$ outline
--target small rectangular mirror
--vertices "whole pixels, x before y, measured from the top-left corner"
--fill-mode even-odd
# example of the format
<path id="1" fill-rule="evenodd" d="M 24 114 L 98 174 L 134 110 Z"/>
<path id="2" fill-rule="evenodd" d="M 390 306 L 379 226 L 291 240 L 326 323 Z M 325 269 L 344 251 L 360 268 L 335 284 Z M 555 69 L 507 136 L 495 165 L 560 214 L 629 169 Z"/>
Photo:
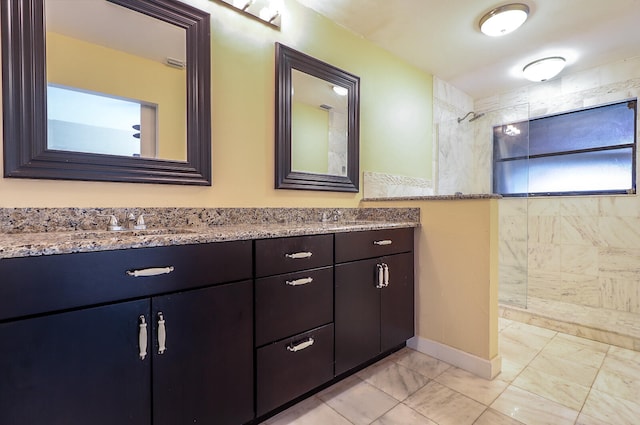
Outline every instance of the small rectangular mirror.
<path id="1" fill-rule="evenodd" d="M 276 188 L 355 192 L 359 191 L 358 179 L 359 175 L 359 78 L 338 68 L 280 44 L 276 44 Z"/>

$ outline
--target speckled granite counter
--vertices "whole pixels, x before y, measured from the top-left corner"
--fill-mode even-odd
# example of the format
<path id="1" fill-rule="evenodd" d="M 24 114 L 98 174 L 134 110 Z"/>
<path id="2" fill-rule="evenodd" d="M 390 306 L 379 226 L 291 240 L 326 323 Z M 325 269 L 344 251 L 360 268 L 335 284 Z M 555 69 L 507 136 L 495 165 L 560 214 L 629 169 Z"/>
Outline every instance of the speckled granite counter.
<path id="1" fill-rule="evenodd" d="M 6 258 L 151 247 L 279 237 L 419 226 L 419 209 L 415 208 L 297 209 L 281 208 L 265 209 L 194 209 L 172 208 L 104 209 L 6 209 L 0 209 L 0 229 L 5 230 L 0 235 L 0 258 Z M 129 212 L 149 214 L 149 229 L 138 231 L 107 232 L 105 215 L 126 216 Z M 322 215 L 329 216 L 330 221 L 320 222 Z"/>
<path id="2" fill-rule="evenodd" d="M 461 200 L 484 199 L 502 199 L 502 195 L 496 194 L 456 194 L 452 195 L 444 195 L 422 196 L 395 197 L 391 198 L 365 198 L 361 201 L 365 202 L 386 201 L 417 201 L 440 200 Z"/>

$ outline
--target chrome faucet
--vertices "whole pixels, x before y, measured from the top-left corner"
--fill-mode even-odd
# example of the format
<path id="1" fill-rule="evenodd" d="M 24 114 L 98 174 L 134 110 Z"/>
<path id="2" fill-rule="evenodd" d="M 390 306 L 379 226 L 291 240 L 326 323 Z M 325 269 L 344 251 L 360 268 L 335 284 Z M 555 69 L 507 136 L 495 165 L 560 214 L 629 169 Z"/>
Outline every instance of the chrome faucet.
<path id="1" fill-rule="evenodd" d="M 147 228 L 144 216 L 152 215 L 142 213 L 136 218 L 135 213 L 129 213 L 126 217 L 127 223 L 126 227 L 119 224 L 118 219 L 115 215 L 111 214 L 107 215 L 98 215 L 100 216 L 109 218 L 107 228 L 108 231 L 138 230 L 144 230 Z"/>

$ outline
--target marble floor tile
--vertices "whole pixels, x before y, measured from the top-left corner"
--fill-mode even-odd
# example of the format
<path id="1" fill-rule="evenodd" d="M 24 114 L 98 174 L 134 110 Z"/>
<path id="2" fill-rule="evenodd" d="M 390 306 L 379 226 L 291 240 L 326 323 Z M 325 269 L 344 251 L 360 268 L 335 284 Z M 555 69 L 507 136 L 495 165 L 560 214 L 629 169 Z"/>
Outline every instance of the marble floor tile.
<path id="1" fill-rule="evenodd" d="M 507 387 L 508 383 L 500 379 L 486 380 L 464 370 L 455 367 L 451 367 L 435 379 L 437 382 L 487 406 L 491 404 Z"/>
<path id="2" fill-rule="evenodd" d="M 536 358 L 529 363 L 529 366 L 552 375 L 583 386 L 590 387 L 593 383 L 598 373 L 598 368 L 575 362 L 570 358 L 562 358 L 548 354 L 543 350 Z"/>
<path id="3" fill-rule="evenodd" d="M 508 383 L 512 382 L 522 371 L 526 366 L 526 364 L 515 363 L 503 357 L 502 362 L 502 369 L 500 373 L 496 378 Z"/>
<path id="4" fill-rule="evenodd" d="M 474 423 L 474 425 L 522 425 L 523 423 L 515 419 L 505 415 L 492 409 L 487 409 Z"/>
<path id="5" fill-rule="evenodd" d="M 359 372 L 357 376 L 372 385 L 392 396 L 399 401 L 402 401 L 429 382 L 429 378 L 404 366 L 390 360 L 378 363 Z"/>
<path id="6" fill-rule="evenodd" d="M 526 365 L 534 359 L 541 349 L 532 348 L 523 344 L 519 341 L 508 338 L 503 338 L 502 335 L 499 339 L 499 351 L 504 361 L 508 361 L 520 365 Z"/>
<path id="7" fill-rule="evenodd" d="M 512 322 L 512 325 L 510 327 L 510 331 L 518 331 L 521 337 L 525 337 L 529 334 L 538 336 L 538 337 L 542 338 L 542 341 L 551 339 L 557 335 L 556 331 L 525 323 L 517 322 Z"/>
<path id="8" fill-rule="evenodd" d="M 383 416 L 371 424 L 373 425 L 439 425 L 423 416 L 414 410 L 403 404 L 399 404 Z"/>
<path id="9" fill-rule="evenodd" d="M 620 359 L 615 357 L 607 357 L 604 362 L 593 385 L 593 388 L 602 392 L 631 401 L 636 402 L 640 401 L 640 364 L 631 360 Z"/>
<path id="10" fill-rule="evenodd" d="M 592 389 L 586 401 L 582 411 L 584 415 L 599 421 L 598 424 L 619 425 L 637 425 L 640 417 L 640 404 L 614 397 L 594 389 Z M 592 423 L 585 422 L 590 425 Z"/>
<path id="11" fill-rule="evenodd" d="M 640 351 L 636 351 L 615 346 L 611 346 L 608 352 L 608 357 L 612 357 L 622 359 L 633 361 L 636 364 L 640 365 Z"/>
<path id="12" fill-rule="evenodd" d="M 568 341 L 577 344 L 582 345 L 591 350 L 606 353 L 608 352 L 610 345 L 605 343 L 576 336 L 563 333 L 559 332 L 555 339 L 560 340 Z"/>
<path id="13" fill-rule="evenodd" d="M 500 332 L 507 328 L 508 327 L 514 322 L 511 320 L 500 317 L 498 318 L 499 332 Z"/>
<path id="14" fill-rule="evenodd" d="M 405 402 L 405 404 L 440 425 L 470 425 L 483 413 L 486 408 L 485 406 L 435 381 L 431 381 L 421 389 L 408 398 Z"/>
<path id="15" fill-rule="evenodd" d="M 291 408 L 262 423 L 265 425 L 288 425 L 292 424 L 301 425 L 353 425 L 349 421 L 316 397 L 312 397 L 297 404 Z"/>
<path id="16" fill-rule="evenodd" d="M 601 366 L 606 354 L 605 353 L 588 348 L 582 344 L 577 343 L 561 339 L 554 338 L 542 351 L 542 353 L 556 358 L 560 358 L 571 359 L 571 361 L 584 365 L 597 368 Z"/>
<path id="17" fill-rule="evenodd" d="M 516 342 L 524 346 L 533 350 L 540 350 L 546 346 L 555 334 L 555 331 L 547 331 L 550 333 L 543 335 L 536 330 L 541 329 L 535 326 L 520 323 L 518 324 L 514 323 L 500 333 L 500 339 Z M 525 326 L 530 326 L 533 330 L 525 328 Z"/>
<path id="18" fill-rule="evenodd" d="M 614 424 L 610 424 L 602 421 L 602 420 L 594 418 L 584 413 L 580 413 L 577 420 L 575 425 L 616 425 Z"/>
<path id="19" fill-rule="evenodd" d="M 582 407 L 589 392 L 590 387 L 577 384 L 529 366 L 513 381 L 512 385 L 561 404 L 574 410 L 579 411 Z"/>
<path id="20" fill-rule="evenodd" d="M 384 392 L 354 376 L 352 376 L 325 390 L 319 393 L 318 397 L 330 407 L 356 425 L 367 425 L 387 412 L 397 405 L 398 401 Z"/>
<path id="21" fill-rule="evenodd" d="M 411 349 L 404 349 L 390 356 L 391 359 L 399 364 L 417 372 L 431 379 L 435 378 L 446 370 L 451 367 L 451 365 L 427 355 Z"/>
<path id="22" fill-rule="evenodd" d="M 509 386 L 490 407 L 527 425 L 573 425 L 578 415 L 577 411 L 566 407 L 560 404 L 513 386 Z"/>

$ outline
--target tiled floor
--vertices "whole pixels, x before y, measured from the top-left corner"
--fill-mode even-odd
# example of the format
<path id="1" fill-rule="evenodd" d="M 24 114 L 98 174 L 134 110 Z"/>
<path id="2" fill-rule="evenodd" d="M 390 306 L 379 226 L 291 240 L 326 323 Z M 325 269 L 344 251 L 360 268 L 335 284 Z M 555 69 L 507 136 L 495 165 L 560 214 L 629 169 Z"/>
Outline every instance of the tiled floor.
<path id="1" fill-rule="evenodd" d="M 506 319 L 500 319 L 500 351 L 503 357 L 503 372 L 492 381 L 485 380 L 423 354 L 406 348 L 266 421 L 264 425 L 366 425 L 464 425 L 468 424 L 485 425 L 547 424 L 552 425 L 640 425 L 640 352 L 625 349 Z"/>

